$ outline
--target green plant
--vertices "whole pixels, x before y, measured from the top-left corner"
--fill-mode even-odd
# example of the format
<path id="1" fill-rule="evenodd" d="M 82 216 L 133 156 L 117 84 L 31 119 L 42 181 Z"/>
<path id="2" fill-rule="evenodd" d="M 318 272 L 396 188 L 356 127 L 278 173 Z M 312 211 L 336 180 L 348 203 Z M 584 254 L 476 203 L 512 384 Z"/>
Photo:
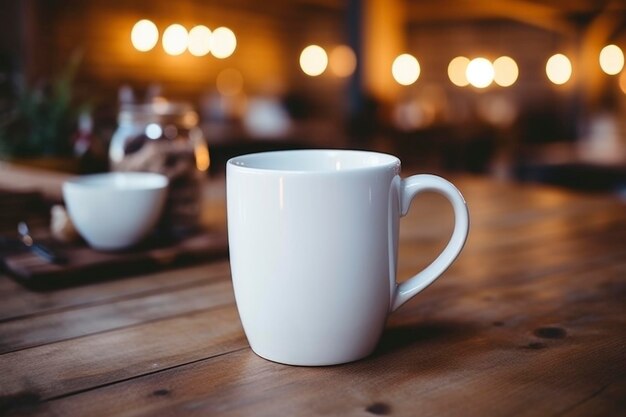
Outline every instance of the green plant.
<path id="1" fill-rule="evenodd" d="M 81 112 L 88 111 L 89 106 L 85 103 L 77 103 L 74 90 L 74 81 L 81 58 L 80 53 L 75 53 L 61 73 L 51 79 L 49 83 L 40 82 L 33 86 L 29 85 L 24 81 L 15 83 L 14 91 L 8 93 L 10 97 L 2 98 L 9 104 L 4 112 L 0 116 L 0 156 L 15 157 L 50 156 L 71 156 L 73 152 L 72 137 L 76 131 L 78 117 Z"/>

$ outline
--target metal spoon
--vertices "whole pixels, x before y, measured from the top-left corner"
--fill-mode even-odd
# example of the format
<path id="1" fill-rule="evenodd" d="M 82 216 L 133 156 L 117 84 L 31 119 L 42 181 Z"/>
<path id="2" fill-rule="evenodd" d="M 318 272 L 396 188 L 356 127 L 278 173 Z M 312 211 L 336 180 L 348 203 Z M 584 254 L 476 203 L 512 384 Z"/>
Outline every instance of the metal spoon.
<path id="1" fill-rule="evenodd" d="M 18 223 L 17 229 L 21 238 L 21 242 L 34 253 L 46 260 L 53 263 L 61 264 L 67 262 L 67 258 L 62 254 L 40 243 L 34 241 L 30 233 L 28 225 L 23 221 Z"/>

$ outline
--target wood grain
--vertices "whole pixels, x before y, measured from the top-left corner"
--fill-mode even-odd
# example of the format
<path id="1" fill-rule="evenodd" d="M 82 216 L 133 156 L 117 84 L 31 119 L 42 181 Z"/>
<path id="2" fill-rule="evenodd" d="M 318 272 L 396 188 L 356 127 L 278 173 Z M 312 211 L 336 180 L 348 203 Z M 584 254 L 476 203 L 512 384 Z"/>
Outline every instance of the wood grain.
<path id="1" fill-rule="evenodd" d="M 626 380 L 623 343 L 615 335 L 623 332 L 626 316 L 616 317 L 614 313 L 626 291 L 623 281 L 626 262 L 578 274 L 561 274 L 497 291 L 487 290 L 451 300 L 446 308 L 421 309 L 417 315 L 414 302 L 393 316 L 377 352 L 370 358 L 348 365 L 320 368 L 290 367 L 266 361 L 245 350 L 213 358 L 47 403 L 41 406 L 43 414 L 70 415 L 158 415 L 363 415 L 368 408 L 387 409 L 395 415 L 456 415 L 554 415 L 571 409 L 581 399 L 600 394 L 609 387 L 623 394 Z M 616 405 L 606 398 L 590 415 L 609 415 Z M 565 298 L 562 291 L 544 291 L 562 286 L 571 286 Z M 592 282 L 588 292 L 580 293 L 577 289 L 580 284 Z M 492 294 L 495 299 L 484 301 L 484 293 Z M 424 297 L 423 304 L 436 303 Z M 598 274 L 603 278 L 592 281 Z"/>
<path id="2" fill-rule="evenodd" d="M 72 308 L 78 308 L 111 302 L 131 297 L 149 296 L 156 293 L 166 292 L 177 288 L 201 284 L 217 277 L 229 274 L 230 268 L 228 262 L 219 261 L 212 264 L 181 268 L 174 273 L 172 270 L 142 275 L 120 280 L 102 282 L 83 286 L 79 286 L 51 292 L 37 292 L 27 291 L 5 275 L 0 275 L 0 297 L 3 301 L 0 305 L 0 322 Z"/>
<path id="3" fill-rule="evenodd" d="M 174 288 L 169 291 L 135 298 L 127 298 L 117 301 L 61 311 L 40 316 L 0 323 L 0 354 L 26 348 L 113 330 L 182 315 L 223 305 L 233 304 L 232 285 L 227 277 L 219 281 L 213 283 L 180 288 Z"/>
<path id="4" fill-rule="evenodd" d="M 121 329 L 5 354 L 0 356 L 0 368 L 4 371 L 0 376 L 0 396 L 13 396 L 25 391 L 32 392 L 41 398 L 48 398 L 81 391 L 122 380 L 226 353 L 247 346 L 233 304 L 227 306 L 210 309 Z M 21 366 L 14 366 L 18 360 Z"/>
<path id="5" fill-rule="evenodd" d="M 468 199 L 473 227 L 463 254 L 443 277 L 391 316 L 377 352 L 367 359 L 336 367 L 308 368 L 279 365 L 259 358 L 247 346 L 233 302 L 228 265 L 224 262 L 41 294 L 30 293 L 0 276 L 0 346 L 6 353 L 0 355 L 0 413 L 49 416 L 310 415 L 351 416 L 386 415 L 455 416 L 622 416 L 626 403 L 626 205 L 610 196 L 577 194 L 553 188 L 502 183 L 471 177 L 452 178 Z M 443 247 L 451 230 L 452 211 L 441 197 L 428 194 L 419 197 L 401 224 L 399 276 L 405 278 L 427 264 Z M 205 214 L 212 222 L 224 224 L 223 183 L 213 184 L 218 199 Z"/>

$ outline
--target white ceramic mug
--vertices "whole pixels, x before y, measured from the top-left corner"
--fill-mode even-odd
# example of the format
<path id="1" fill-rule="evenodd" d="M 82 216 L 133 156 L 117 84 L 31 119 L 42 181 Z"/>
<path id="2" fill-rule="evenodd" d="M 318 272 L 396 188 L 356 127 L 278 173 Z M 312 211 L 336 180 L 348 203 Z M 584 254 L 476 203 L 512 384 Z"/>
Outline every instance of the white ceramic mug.
<path id="1" fill-rule="evenodd" d="M 458 256 L 465 243 L 469 228 L 468 210 L 461 194 L 449 181 L 433 175 L 416 175 L 403 180 L 399 177 L 401 161 L 394 156 L 372 152 L 341 150 L 299 150 L 250 154 L 230 159 L 227 164 L 227 204 L 231 270 L 239 314 L 251 348 L 261 357 L 286 364 L 314 366 L 344 363 L 365 357 L 374 350 L 383 330 L 388 315 L 439 277 Z M 406 214 L 414 196 L 423 191 L 434 191 L 442 194 L 452 203 L 455 217 L 454 231 L 446 248 L 427 268 L 401 284 L 396 284 L 396 272 L 399 218 Z"/>

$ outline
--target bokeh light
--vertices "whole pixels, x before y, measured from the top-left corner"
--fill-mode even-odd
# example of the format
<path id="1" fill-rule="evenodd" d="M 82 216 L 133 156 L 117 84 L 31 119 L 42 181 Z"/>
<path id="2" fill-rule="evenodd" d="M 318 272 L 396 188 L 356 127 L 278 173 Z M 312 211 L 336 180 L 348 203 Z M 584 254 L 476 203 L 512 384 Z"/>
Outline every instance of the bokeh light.
<path id="1" fill-rule="evenodd" d="M 621 89 L 624 94 L 626 94 L 626 71 L 624 72 L 622 72 L 619 79 L 619 84 Z"/>
<path id="2" fill-rule="evenodd" d="M 221 71 L 218 75 L 216 81 L 216 86 L 219 93 L 225 96 L 232 96 L 236 95 L 242 91 L 244 82 L 243 77 L 240 71 L 236 69 L 232 68 L 228 68 Z"/>
<path id="3" fill-rule="evenodd" d="M 413 99 L 408 101 L 399 103 L 394 107 L 392 115 L 394 124 L 400 129 L 404 131 L 411 131 L 427 127 L 435 121 L 437 111 L 435 105 L 428 100 Z"/>
<path id="4" fill-rule="evenodd" d="M 203 25 L 199 25 L 194 27 L 189 31 L 188 42 L 188 47 L 189 51 L 192 55 L 200 57 L 206 55 L 210 52 L 211 48 L 212 38 L 210 29 Z"/>
<path id="5" fill-rule="evenodd" d="M 156 25 L 151 20 L 143 19 L 137 22 L 133 27 L 131 33 L 131 42 L 135 49 L 142 52 L 148 51 L 154 48 L 158 41 L 159 33 Z"/>
<path id="6" fill-rule="evenodd" d="M 514 84 L 518 78 L 519 74 L 519 70 L 515 60 L 507 56 L 501 56 L 493 62 L 494 75 L 494 79 L 495 83 L 502 87 L 506 87 L 510 86 Z"/>
<path id="7" fill-rule="evenodd" d="M 399 84 L 407 86 L 416 82 L 420 74 L 420 66 L 418 60 L 410 54 L 402 54 L 395 59 L 392 65 L 392 74 L 394 78 Z"/>
<path id="8" fill-rule="evenodd" d="M 602 69 L 606 74 L 611 75 L 615 75 L 619 73 L 623 69 L 624 65 L 624 55 L 622 50 L 616 45 L 612 44 L 604 47 L 601 51 L 599 58 L 600 65 Z"/>
<path id="9" fill-rule="evenodd" d="M 309 45 L 301 52 L 299 61 L 302 71 L 309 76 L 316 76 L 321 75 L 325 71 L 328 64 L 328 57 L 324 49 L 317 45 Z"/>
<path id="10" fill-rule="evenodd" d="M 228 57 L 232 55 L 236 48 L 237 44 L 237 40 L 235 35 L 233 31 L 226 27 L 218 27 L 213 31 L 212 35 L 211 52 L 216 58 L 223 59 Z"/>
<path id="11" fill-rule="evenodd" d="M 163 47 L 166 53 L 174 56 L 182 54 L 187 48 L 188 44 L 188 32 L 182 25 L 178 24 L 172 24 L 164 31 L 162 41 Z"/>
<path id="12" fill-rule="evenodd" d="M 505 128 L 510 126 L 514 123 L 518 116 L 518 109 L 513 98 L 510 96 L 502 94 L 498 95 L 486 95 L 479 98 L 476 107 L 476 114 L 483 120 L 494 126 Z"/>
<path id="13" fill-rule="evenodd" d="M 351 48 L 345 45 L 338 45 L 330 52 L 329 61 L 329 68 L 333 74 L 339 77 L 348 77 L 355 71 L 357 63 L 355 54 Z"/>
<path id="14" fill-rule="evenodd" d="M 572 66 L 570 61 L 565 55 L 561 54 L 556 54 L 548 59 L 546 66 L 546 72 L 547 76 L 552 83 L 559 85 L 566 83 L 571 77 L 572 73 Z"/>
<path id="15" fill-rule="evenodd" d="M 494 68 L 491 62 L 485 58 L 479 57 L 471 60 L 466 69 L 466 76 L 470 84 L 475 87 L 480 89 L 488 87 L 494 81 Z"/>
<path id="16" fill-rule="evenodd" d="M 163 132 L 161 126 L 155 123 L 151 123 L 146 126 L 145 130 L 145 134 L 148 138 L 153 139 L 157 139 L 161 137 Z"/>
<path id="17" fill-rule="evenodd" d="M 189 137 L 194 145 L 194 154 L 196 161 L 196 167 L 201 171 L 207 171 L 211 164 L 210 155 L 207 143 L 204 139 L 201 128 L 199 127 L 193 127 L 189 132 Z"/>
<path id="18" fill-rule="evenodd" d="M 467 67 L 470 62 L 469 59 L 463 56 L 458 56 L 451 60 L 448 66 L 448 75 L 452 83 L 457 86 L 462 87 L 466 86 L 470 83 L 467 79 L 466 74 Z"/>

